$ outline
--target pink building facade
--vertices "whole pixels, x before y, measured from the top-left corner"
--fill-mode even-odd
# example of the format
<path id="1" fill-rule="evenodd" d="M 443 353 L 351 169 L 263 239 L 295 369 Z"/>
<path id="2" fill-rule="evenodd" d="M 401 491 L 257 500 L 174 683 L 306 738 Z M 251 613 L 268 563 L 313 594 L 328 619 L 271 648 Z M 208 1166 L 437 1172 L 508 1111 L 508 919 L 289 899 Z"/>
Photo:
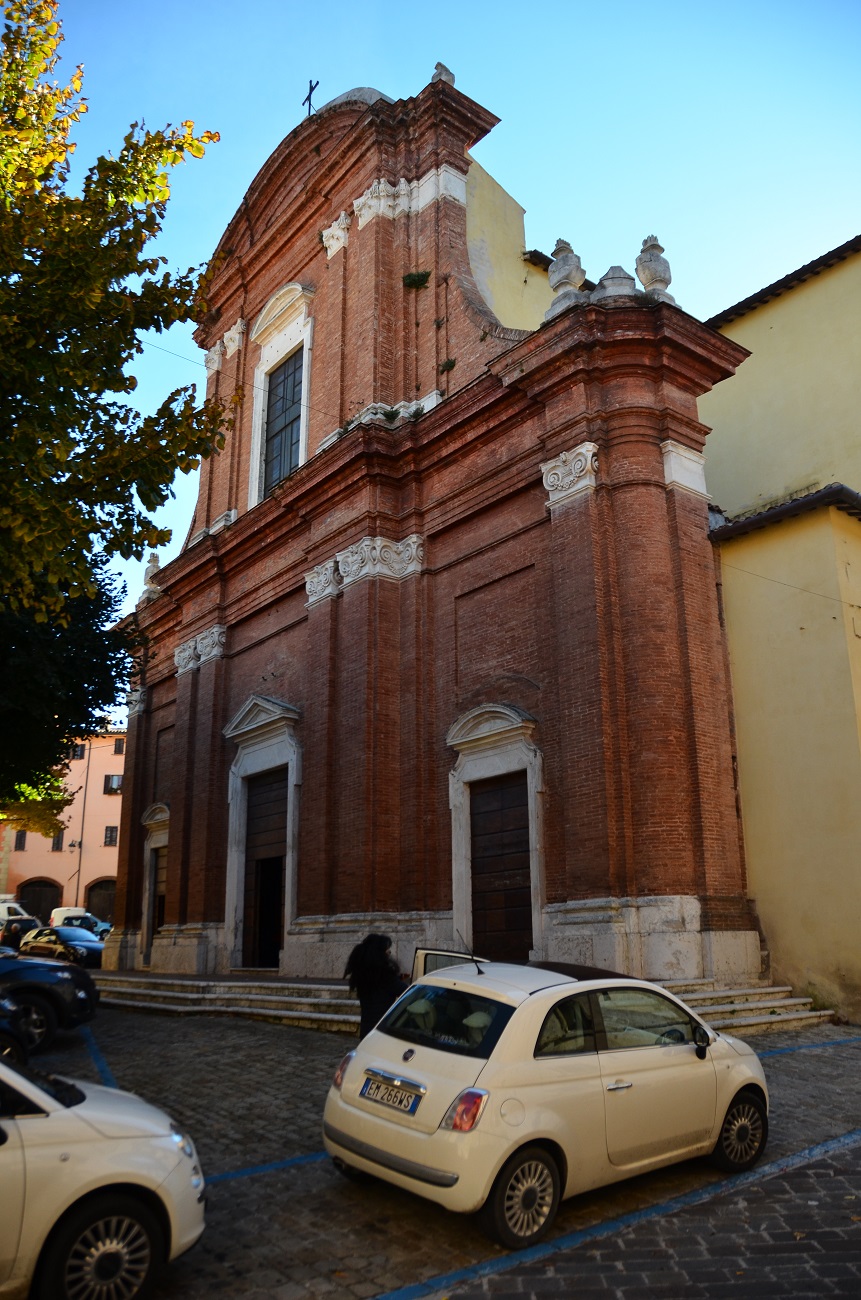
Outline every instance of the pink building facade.
<path id="1" fill-rule="evenodd" d="M 110 728 L 106 733 L 74 745 L 66 785 L 76 796 L 66 811 L 64 832 L 53 839 L 34 833 L 5 828 L 0 834 L 0 894 L 13 895 L 30 912 L 45 922 L 55 906 L 85 906 L 102 920 L 113 920 L 126 734 L 125 728 Z"/>

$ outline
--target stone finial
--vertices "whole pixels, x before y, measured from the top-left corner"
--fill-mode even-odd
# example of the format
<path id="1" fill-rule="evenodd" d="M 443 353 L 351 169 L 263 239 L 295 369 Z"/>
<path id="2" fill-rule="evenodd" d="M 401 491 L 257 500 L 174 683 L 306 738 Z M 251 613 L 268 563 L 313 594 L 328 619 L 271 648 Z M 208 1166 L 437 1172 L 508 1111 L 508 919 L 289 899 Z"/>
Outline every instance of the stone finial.
<path id="1" fill-rule="evenodd" d="M 144 587 L 138 605 L 148 602 L 161 594 L 161 589 L 156 580 L 159 569 L 159 560 L 157 551 L 151 551 L 148 556 L 148 561 L 144 576 Z"/>
<path id="2" fill-rule="evenodd" d="M 435 69 L 431 79 L 432 83 L 439 81 L 443 81 L 450 85 L 454 86 L 455 82 L 455 76 L 448 67 L 440 62 L 436 62 Z"/>
<path id="3" fill-rule="evenodd" d="M 580 259 L 566 240 L 559 239 L 553 251 L 551 264 L 548 270 L 548 279 L 555 296 L 545 316 L 547 321 L 573 305 L 589 302 L 589 295 L 580 289 L 587 275 L 581 265 Z"/>
<path id="4" fill-rule="evenodd" d="M 664 250 L 655 235 L 649 235 L 642 242 L 642 250 L 636 260 L 636 274 L 645 291 L 651 296 L 673 304 L 676 300 L 666 292 L 672 278 L 668 261 L 662 255 Z"/>
<path id="5" fill-rule="evenodd" d="M 592 294 L 592 301 L 619 296 L 633 296 L 637 293 L 634 277 L 625 271 L 623 267 L 617 265 L 609 268 L 601 279 Z"/>

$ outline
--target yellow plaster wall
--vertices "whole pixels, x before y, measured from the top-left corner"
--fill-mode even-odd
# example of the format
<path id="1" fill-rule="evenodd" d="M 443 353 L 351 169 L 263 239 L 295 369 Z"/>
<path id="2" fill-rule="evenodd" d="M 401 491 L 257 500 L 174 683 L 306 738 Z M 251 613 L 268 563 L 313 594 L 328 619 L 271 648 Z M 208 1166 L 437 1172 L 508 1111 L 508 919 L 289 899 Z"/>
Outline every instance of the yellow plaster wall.
<path id="1" fill-rule="evenodd" d="M 714 429 L 706 441 L 706 480 L 713 501 L 731 515 L 761 508 L 794 494 L 839 481 L 861 491 L 861 252 L 832 267 L 722 328 L 722 332 L 752 352 L 733 378 L 722 383 L 699 401 L 700 418 Z"/>
<path id="2" fill-rule="evenodd" d="M 721 544 L 724 599 L 736 713 L 739 771 L 750 896 L 755 900 L 770 951 L 773 976 L 861 1023 L 861 734 L 861 524 L 833 509 L 818 511 Z"/>
<path id="3" fill-rule="evenodd" d="M 471 267 L 477 284 L 486 302 L 503 326 L 534 330 L 541 325 L 553 297 L 546 272 L 523 261 L 521 254 L 525 251 L 523 209 L 476 161 L 471 160 L 467 180 L 467 241 Z"/>

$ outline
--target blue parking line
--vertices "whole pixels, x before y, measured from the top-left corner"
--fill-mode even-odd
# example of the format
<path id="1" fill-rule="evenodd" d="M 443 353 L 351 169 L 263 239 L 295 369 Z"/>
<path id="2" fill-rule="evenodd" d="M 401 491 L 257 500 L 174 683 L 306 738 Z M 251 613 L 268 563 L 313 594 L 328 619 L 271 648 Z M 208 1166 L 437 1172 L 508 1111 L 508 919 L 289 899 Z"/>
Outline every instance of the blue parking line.
<path id="1" fill-rule="evenodd" d="M 286 1169 L 318 1162 L 328 1159 L 328 1153 L 322 1151 L 238 1170 L 207 1176 L 206 1181 L 207 1186 L 218 1183 Z"/>
<path id="2" fill-rule="evenodd" d="M 282 1170 L 327 1159 L 327 1153 L 324 1151 L 214 1175 L 207 1177 L 207 1184 L 233 1180 Z M 814 1044 L 805 1044 L 776 1049 L 758 1053 L 759 1057 L 854 1044 L 861 1044 L 861 1037 L 842 1040 L 832 1040 Z M 102 1058 L 97 1057 L 98 1050 L 93 1042 L 91 1052 L 98 1066 L 100 1058 L 107 1076 L 105 1080 L 111 1086 L 117 1086 L 113 1081 L 107 1066 Z"/>
<path id="3" fill-rule="evenodd" d="M 87 1045 L 90 1056 L 96 1067 L 102 1084 L 111 1088 L 118 1089 L 119 1086 L 104 1056 L 98 1046 L 92 1031 L 89 1026 L 81 1026 L 81 1033 Z"/>
<path id="4" fill-rule="evenodd" d="M 813 1146 L 786 1158 L 691 1192 L 654 1206 L 557 1238 L 551 1242 L 514 1252 L 506 1256 L 485 1261 L 460 1270 L 378 1295 L 377 1300 L 417 1300 L 446 1288 L 480 1278 L 502 1273 L 517 1267 L 542 1261 L 563 1251 L 613 1235 L 628 1228 L 710 1200 L 804 1165 L 822 1157 L 861 1143 L 861 1127 L 840 1137 Z"/>
<path id="5" fill-rule="evenodd" d="M 827 1040 L 820 1043 L 803 1044 L 764 1051 L 756 1053 L 761 1058 L 804 1051 L 843 1046 L 855 1044 L 861 1044 L 861 1036 L 840 1040 Z"/>

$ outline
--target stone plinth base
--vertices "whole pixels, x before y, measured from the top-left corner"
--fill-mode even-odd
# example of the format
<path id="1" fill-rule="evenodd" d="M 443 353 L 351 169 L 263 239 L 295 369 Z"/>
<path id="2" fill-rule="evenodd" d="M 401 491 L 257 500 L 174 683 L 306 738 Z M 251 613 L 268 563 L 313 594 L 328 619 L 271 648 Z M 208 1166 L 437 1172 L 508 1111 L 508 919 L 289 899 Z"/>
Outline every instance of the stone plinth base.
<path id="1" fill-rule="evenodd" d="M 331 917 L 321 916 L 298 918 L 291 926 L 286 945 L 281 954 L 280 973 L 284 975 L 332 979 L 341 979 L 352 948 L 371 931 L 386 933 L 391 938 L 393 955 L 402 971 L 411 971 L 415 947 L 462 948 L 462 943 L 452 941 L 452 912 L 417 912 L 396 914 L 384 913 L 351 914 Z"/>
<path id="2" fill-rule="evenodd" d="M 156 972 L 207 975 L 227 973 L 229 968 L 224 941 L 224 925 L 216 923 L 180 926 L 167 926 L 158 931 L 153 940 L 149 962 L 145 961 L 141 946 L 141 932 L 137 930 L 112 931 L 107 938 L 103 955 L 103 968 L 109 970 L 139 970 L 146 969 Z"/>
<path id="3" fill-rule="evenodd" d="M 660 896 L 641 898 L 609 898 L 572 901 L 548 906 L 545 910 L 544 958 L 612 969 L 626 975 L 655 980 L 711 978 L 740 981 L 758 977 L 761 972 L 760 940 L 756 930 L 722 931 L 701 929 L 701 903 L 692 896 Z"/>

